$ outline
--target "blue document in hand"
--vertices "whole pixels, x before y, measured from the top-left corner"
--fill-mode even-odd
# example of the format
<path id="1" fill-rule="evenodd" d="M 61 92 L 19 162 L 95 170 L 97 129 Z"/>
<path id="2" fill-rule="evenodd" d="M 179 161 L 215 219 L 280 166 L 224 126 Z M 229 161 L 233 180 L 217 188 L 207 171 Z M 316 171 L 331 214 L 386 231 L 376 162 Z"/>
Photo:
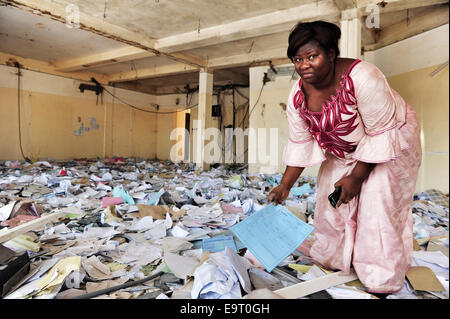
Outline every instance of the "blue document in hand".
<path id="1" fill-rule="evenodd" d="M 230 228 L 230 229 L 250 251 L 265 268 L 269 273 L 290 254 L 307 238 L 314 228 L 310 225 L 302 221 L 281 205 L 276 205 L 270 204 Z"/>

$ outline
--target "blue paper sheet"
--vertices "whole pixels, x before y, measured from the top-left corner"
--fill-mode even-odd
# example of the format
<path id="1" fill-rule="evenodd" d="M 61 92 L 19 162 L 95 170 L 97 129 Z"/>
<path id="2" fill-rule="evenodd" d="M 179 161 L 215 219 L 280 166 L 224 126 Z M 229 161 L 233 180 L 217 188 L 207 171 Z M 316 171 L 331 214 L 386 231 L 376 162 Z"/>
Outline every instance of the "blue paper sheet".
<path id="1" fill-rule="evenodd" d="M 215 236 L 217 237 L 207 238 L 202 240 L 202 247 L 203 251 L 217 252 L 225 250 L 225 247 L 229 247 L 235 251 L 237 253 L 237 249 L 234 240 L 232 236 Z"/>
<path id="2" fill-rule="evenodd" d="M 116 186 L 113 190 L 113 196 L 116 197 L 122 197 L 124 202 L 130 204 L 130 205 L 134 205 L 135 203 L 133 199 L 128 193 L 128 192 L 124 190 L 122 186 Z"/>
<path id="3" fill-rule="evenodd" d="M 230 229 L 250 251 L 265 268 L 269 273 L 290 254 L 307 238 L 314 228 L 298 218 L 281 205 L 276 205 L 270 204 L 230 228 Z"/>
<path id="4" fill-rule="evenodd" d="M 163 194 L 164 194 L 165 190 L 163 189 L 160 190 L 160 191 L 153 193 L 152 193 L 148 195 L 148 199 L 146 203 L 147 205 L 151 205 L 155 206 L 158 205 L 160 199 Z"/>
<path id="5" fill-rule="evenodd" d="M 309 183 L 306 183 L 299 187 L 291 188 L 290 193 L 295 196 L 300 196 L 311 191 L 311 188 Z"/>

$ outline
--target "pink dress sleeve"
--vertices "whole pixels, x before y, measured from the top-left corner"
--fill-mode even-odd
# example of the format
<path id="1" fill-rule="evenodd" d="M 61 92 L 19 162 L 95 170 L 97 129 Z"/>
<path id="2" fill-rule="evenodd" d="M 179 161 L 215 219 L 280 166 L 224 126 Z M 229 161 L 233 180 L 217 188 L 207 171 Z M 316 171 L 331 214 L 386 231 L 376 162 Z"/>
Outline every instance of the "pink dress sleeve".
<path id="1" fill-rule="evenodd" d="M 307 126 L 299 114 L 299 111 L 295 109 L 293 101 L 295 95 L 299 88 L 297 82 L 293 87 L 289 96 L 287 110 L 286 110 L 288 122 L 289 138 L 283 152 L 282 159 L 284 165 L 298 167 L 306 167 L 313 166 L 320 163 L 326 159 L 321 148 L 315 139 L 314 139 L 309 131 Z"/>
<path id="2" fill-rule="evenodd" d="M 391 89 L 383 73 L 375 66 L 369 63 L 362 61 L 352 71 L 352 79 L 354 83 L 358 111 L 364 126 L 365 134 L 358 144 L 358 145 L 352 156 L 354 159 L 369 163 L 380 163 L 389 161 L 400 156 L 402 151 L 408 148 L 408 143 L 399 130 L 406 122 L 406 103 L 398 93 Z"/>

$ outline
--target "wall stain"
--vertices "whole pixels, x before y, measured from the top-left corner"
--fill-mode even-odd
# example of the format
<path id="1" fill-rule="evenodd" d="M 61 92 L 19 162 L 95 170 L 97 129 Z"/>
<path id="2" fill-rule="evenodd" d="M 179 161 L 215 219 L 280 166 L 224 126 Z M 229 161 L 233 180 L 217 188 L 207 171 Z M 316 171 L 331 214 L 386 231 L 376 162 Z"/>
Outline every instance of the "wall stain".
<path id="1" fill-rule="evenodd" d="M 74 130 L 74 135 L 77 136 L 83 136 L 84 133 L 87 132 L 98 130 L 99 130 L 99 124 L 96 122 L 96 118 L 93 117 L 89 118 L 90 124 L 90 126 L 85 126 L 84 122 L 82 120 L 78 115 L 77 120 L 79 124 L 81 121 L 80 127 L 76 130 Z"/>

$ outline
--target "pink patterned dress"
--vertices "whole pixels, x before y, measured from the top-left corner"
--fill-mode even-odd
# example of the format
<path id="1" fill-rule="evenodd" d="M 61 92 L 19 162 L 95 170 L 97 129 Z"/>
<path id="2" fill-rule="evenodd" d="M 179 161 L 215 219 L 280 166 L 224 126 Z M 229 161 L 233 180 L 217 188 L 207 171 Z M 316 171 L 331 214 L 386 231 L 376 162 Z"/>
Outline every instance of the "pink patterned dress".
<path id="1" fill-rule="evenodd" d="M 302 79 L 294 85 L 289 96 L 287 112 L 289 131 L 289 140 L 283 152 L 283 163 L 288 166 L 307 167 L 321 163 L 317 181 L 318 187 L 314 217 L 314 239 L 310 252 L 311 257 L 328 268 L 349 271 L 352 266 L 363 284 L 370 292 L 395 292 L 402 288 L 406 272 L 412 263 L 413 237 L 413 222 L 411 207 L 421 159 L 420 127 L 415 111 L 389 85 L 384 75 L 376 66 L 357 59 L 342 77 L 341 86 L 330 100 L 323 104 L 321 113 L 308 111 L 302 89 Z M 335 209 L 330 204 L 327 197 L 334 189 L 334 183 L 351 172 L 358 161 L 377 164 L 362 185 L 360 194 L 349 202 Z"/>

